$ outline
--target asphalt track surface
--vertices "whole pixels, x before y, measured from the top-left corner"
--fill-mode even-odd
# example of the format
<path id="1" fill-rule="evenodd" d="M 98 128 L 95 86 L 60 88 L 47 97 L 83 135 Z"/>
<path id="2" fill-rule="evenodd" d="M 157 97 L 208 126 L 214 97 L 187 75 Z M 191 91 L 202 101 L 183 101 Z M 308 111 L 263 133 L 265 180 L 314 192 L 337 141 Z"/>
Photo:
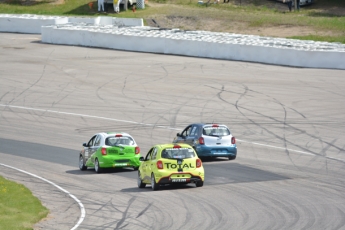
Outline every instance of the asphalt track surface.
<path id="1" fill-rule="evenodd" d="M 41 43 L 39 35 L 0 33 L 0 176 L 26 184 L 50 211 L 48 218 L 36 225 L 35 229 L 206 229 L 345 229 L 345 70 L 295 68 L 231 61 L 162 55 L 80 47 L 45 44 Z M 82 146 L 93 134 L 102 131 L 126 131 L 133 135 L 140 146 L 143 156 L 153 144 L 171 142 L 176 134 L 191 122 L 214 122 L 227 124 L 237 139 L 238 157 L 233 161 L 220 158 L 204 162 L 206 177 L 204 187 L 198 188 L 192 185 L 177 187 L 165 187 L 154 193 L 149 185 L 144 189 L 137 188 L 135 171 L 130 169 L 112 170 L 97 175 L 92 168 L 82 172 L 78 168 L 78 154 Z"/>

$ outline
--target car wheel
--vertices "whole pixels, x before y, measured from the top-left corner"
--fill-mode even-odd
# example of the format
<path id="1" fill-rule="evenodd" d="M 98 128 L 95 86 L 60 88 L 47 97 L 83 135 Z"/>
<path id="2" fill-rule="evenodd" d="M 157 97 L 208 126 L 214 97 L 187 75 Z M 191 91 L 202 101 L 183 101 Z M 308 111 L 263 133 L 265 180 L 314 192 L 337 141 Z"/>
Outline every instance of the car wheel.
<path id="1" fill-rule="evenodd" d="M 96 173 L 101 173 L 102 171 L 102 169 L 100 168 L 98 159 L 96 157 L 95 162 L 95 169 Z"/>
<path id="2" fill-rule="evenodd" d="M 136 172 L 139 168 L 140 167 L 133 167 L 133 168 Z"/>
<path id="3" fill-rule="evenodd" d="M 233 160 L 236 159 L 236 155 L 234 156 L 229 156 L 228 158 L 229 160 Z"/>
<path id="4" fill-rule="evenodd" d="M 79 162 L 79 167 L 81 171 L 82 169 L 82 171 L 87 169 L 87 168 L 84 163 L 84 159 L 82 155 L 80 155 Z"/>
<path id="5" fill-rule="evenodd" d="M 145 188 L 146 186 L 146 184 L 142 182 L 141 175 L 140 176 L 140 171 L 138 171 L 138 177 L 137 181 L 139 189 L 140 188 Z"/>
<path id="6" fill-rule="evenodd" d="M 200 181 L 196 182 L 196 187 L 202 187 L 204 182 L 203 181 Z"/>
<path id="7" fill-rule="evenodd" d="M 151 186 L 153 191 L 155 191 L 159 189 L 159 184 L 156 183 L 154 176 L 154 175 L 152 172 L 151 179 Z"/>

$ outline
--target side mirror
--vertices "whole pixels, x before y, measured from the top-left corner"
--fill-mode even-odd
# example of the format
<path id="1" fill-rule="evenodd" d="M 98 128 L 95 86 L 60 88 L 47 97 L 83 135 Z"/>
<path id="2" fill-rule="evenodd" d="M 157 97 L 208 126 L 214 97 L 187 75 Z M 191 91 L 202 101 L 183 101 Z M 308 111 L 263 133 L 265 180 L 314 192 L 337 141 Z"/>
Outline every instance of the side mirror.
<path id="1" fill-rule="evenodd" d="M 139 161 L 144 161 L 144 157 L 141 156 L 139 159 Z"/>
<path id="2" fill-rule="evenodd" d="M 88 143 L 83 143 L 82 146 L 84 147 L 88 147 L 87 144 Z"/>
<path id="3" fill-rule="evenodd" d="M 179 133 L 177 133 L 176 136 L 179 137 L 182 135 Z"/>

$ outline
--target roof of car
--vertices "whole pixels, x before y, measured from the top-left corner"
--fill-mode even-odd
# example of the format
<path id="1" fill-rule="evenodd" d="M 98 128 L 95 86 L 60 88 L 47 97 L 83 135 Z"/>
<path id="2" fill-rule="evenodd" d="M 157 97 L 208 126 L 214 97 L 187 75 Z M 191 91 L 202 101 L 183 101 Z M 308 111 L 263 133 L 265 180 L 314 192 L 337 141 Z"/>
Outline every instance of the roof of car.
<path id="1" fill-rule="evenodd" d="M 179 143 L 168 143 L 164 144 L 159 144 L 157 145 L 161 147 L 159 148 L 173 148 L 175 146 L 179 146 L 183 148 L 192 148 L 189 144 Z"/>
<path id="2" fill-rule="evenodd" d="M 193 123 L 195 124 L 190 124 L 193 125 L 203 126 L 206 125 L 211 125 L 216 124 L 222 126 L 227 126 L 225 124 L 219 123 Z"/>
<path id="3" fill-rule="evenodd" d="M 130 134 L 123 132 L 100 132 L 102 133 L 98 133 L 104 136 L 110 136 L 118 134 L 121 134 L 127 136 L 132 136 Z"/>

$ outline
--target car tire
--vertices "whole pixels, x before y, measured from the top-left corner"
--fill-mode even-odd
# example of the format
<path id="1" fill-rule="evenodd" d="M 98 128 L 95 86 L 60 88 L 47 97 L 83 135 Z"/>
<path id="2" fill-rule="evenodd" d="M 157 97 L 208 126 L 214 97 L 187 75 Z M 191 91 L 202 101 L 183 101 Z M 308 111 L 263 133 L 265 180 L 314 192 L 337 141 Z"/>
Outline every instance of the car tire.
<path id="1" fill-rule="evenodd" d="M 138 171 L 138 176 L 137 183 L 139 188 L 145 188 L 146 186 L 146 184 L 142 182 L 142 180 L 140 176 L 140 171 Z"/>
<path id="2" fill-rule="evenodd" d="M 234 156 L 229 156 L 228 159 L 231 160 L 235 160 L 236 159 L 236 155 Z"/>
<path id="3" fill-rule="evenodd" d="M 99 162 L 97 158 L 95 160 L 95 169 L 96 173 L 101 173 L 102 171 L 101 167 L 99 166 Z"/>
<path id="4" fill-rule="evenodd" d="M 203 181 L 200 181 L 196 182 L 196 187 L 202 187 L 204 182 Z"/>
<path id="5" fill-rule="evenodd" d="M 153 173 L 152 172 L 151 179 L 151 186 L 153 191 L 159 190 L 159 184 L 156 183 L 155 178 Z"/>
<path id="6" fill-rule="evenodd" d="M 80 155 L 79 160 L 79 166 L 80 170 L 84 171 L 85 170 L 87 169 L 87 166 L 85 166 L 84 159 L 82 155 Z"/>
<path id="7" fill-rule="evenodd" d="M 133 167 L 134 171 L 137 171 L 139 168 L 140 167 Z"/>

